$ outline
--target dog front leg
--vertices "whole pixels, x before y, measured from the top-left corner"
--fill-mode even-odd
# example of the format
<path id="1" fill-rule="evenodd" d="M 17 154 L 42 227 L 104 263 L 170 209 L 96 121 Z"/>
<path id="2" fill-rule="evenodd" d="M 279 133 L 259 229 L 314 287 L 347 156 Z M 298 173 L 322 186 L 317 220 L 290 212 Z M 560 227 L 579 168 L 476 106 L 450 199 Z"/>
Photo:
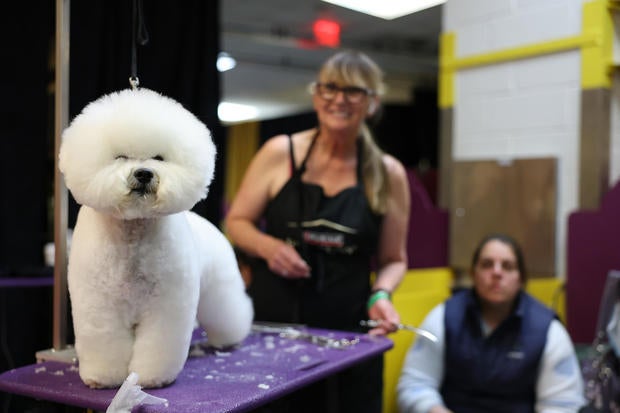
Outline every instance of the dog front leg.
<path id="1" fill-rule="evenodd" d="M 79 374 L 84 383 L 91 388 L 111 388 L 120 386 L 128 374 L 128 367 L 132 352 L 133 336 L 130 330 L 118 325 L 111 334 L 108 328 L 104 331 L 98 330 L 90 325 L 83 328 L 76 324 L 76 337 L 75 346 L 79 361 Z"/>
<path id="2" fill-rule="evenodd" d="M 133 357 L 130 364 L 130 370 L 136 372 L 139 376 L 139 384 L 146 388 L 162 387 L 173 382 L 183 367 L 188 355 L 193 325 L 192 313 L 175 318 L 171 318 L 169 313 L 163 317 L 155 315 L 144 320 L 137 326 Z"/>

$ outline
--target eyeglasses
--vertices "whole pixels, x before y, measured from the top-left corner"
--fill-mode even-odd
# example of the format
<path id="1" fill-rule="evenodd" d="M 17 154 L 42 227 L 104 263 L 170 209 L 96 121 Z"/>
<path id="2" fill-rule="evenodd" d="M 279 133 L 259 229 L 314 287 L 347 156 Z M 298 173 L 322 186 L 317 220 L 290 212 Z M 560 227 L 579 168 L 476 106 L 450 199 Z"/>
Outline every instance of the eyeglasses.
<path id="1" fill-rule="evenodd" d="M 351 103 L 359 103 L 367 96 L 371 96 L 376 95 L 374 91 L 370 89 L 354 86 L 348 86 L 340 87 L 333 83 L 312 82 L 309 86 L 309 92 L 312 94 L 317 93 L 322 99 L 330 101 L 334 99 L 340 91 L 342 92 L 346 100 Z"/>

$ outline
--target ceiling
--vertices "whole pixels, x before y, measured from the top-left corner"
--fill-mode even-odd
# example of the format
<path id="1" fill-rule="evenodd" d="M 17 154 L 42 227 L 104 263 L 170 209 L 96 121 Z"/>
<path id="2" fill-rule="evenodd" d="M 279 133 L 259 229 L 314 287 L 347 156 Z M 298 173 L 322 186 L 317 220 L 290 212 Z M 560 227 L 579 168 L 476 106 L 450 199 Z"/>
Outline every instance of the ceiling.
<path id="1" fill-rule="evenodd" d="M 436 85 L 438 65 L 438 43 L 441 26 L 441 5 L 392 20 L 385 20 L 317 0 L 221 0 L 221 50 L 229 54 L 237 60 L 237 67 L 221 74 L 222 88 L 222 101 L 253 105 L 258 108 L 258 119 L 263 120 L 305 112 L 312 109 L 307 92 L 307 84 L 314 79 L 318 69 L 325 59 L 334 53 L 336 49 L 316 46 L 312 32 L 312 24 L 318 17 L 337 21 L 341 25 L 340 48 L 353 48 L 366 52 L 381 66 L 385 73 L 387 92 L 383 99 L 385 103 L 396 103 L 409 102 L 412 88 L 418 85 Z"/>

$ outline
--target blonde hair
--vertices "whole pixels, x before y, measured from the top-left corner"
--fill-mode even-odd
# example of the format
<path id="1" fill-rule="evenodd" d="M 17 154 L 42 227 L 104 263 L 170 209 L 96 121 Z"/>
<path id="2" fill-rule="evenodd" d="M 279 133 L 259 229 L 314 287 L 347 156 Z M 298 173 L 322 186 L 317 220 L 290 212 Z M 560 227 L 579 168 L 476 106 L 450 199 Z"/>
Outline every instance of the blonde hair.
<path id="1" fill-rule="evenodd" d="M 325 62 L 319 72 L 319 79 L 334 81 L 338 83 L 366 88 L 371 90 L 376 96 L 384 93 L 383 73 L 379 66 L 367 55 L 357 51 L 347 50 L 335 54 Z M 389 183 L 385 166 L 382 160 L 384 153 L 376 143 L 368 126 L 365 122 L 361 127 L 360 133 L 364 143 L 362 172 L 366 196 L 372 209 L 375 213 L 384 214 L 387 208 L 387 197 L 389 193 Z"/>

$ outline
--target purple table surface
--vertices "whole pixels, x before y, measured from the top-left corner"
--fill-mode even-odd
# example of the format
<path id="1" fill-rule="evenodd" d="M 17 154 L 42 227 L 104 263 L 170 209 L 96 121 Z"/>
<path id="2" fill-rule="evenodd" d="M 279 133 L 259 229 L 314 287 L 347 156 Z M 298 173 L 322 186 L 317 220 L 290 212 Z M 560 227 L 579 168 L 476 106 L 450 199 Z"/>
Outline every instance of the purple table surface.
<path id="1" fill-rule="evenodd" d="M 227 351 L 216 351 L 201 344 L 200 331 L 195 332 L 190 357 L 174 383 L 164 388 L 143 390 L 148 393 L 168 400 L 168 405 L 141 405 L 134 408 L 131 413 L 182 413 L 247 412 L 314 382 L 331 375 L 392 348 L 393 342 L 388 338 L 338 331 L 307 328 L 303 331 L 336 339 L 350 339 L 359 338 L 359 342 L 343 349 L 327 348 L 302 340 L 282 337 L 273 333 L 252 333 L 239 346 Z M 42 400 L 91 409 L 105 411 L 118 389 L 89 389 L 79 378 L 77 365 L 53 361 L 45 361 L 4 372 L 0 376 L 0 390 Z"/>

